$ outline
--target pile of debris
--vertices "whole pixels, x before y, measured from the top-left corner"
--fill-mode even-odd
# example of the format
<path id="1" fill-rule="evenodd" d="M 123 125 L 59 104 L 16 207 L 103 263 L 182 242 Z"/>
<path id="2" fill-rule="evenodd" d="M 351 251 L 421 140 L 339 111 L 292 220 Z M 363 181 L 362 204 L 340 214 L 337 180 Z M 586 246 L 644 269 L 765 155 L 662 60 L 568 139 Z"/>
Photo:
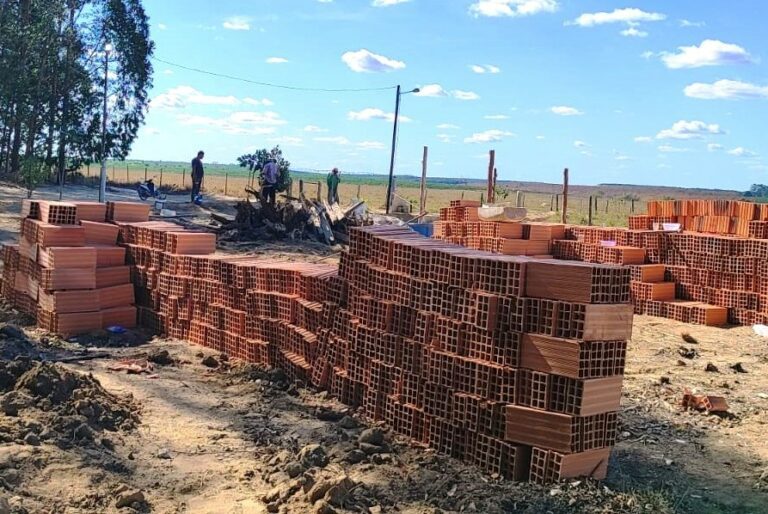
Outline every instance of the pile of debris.
<path id="1" fill-rule="evenodd" d="M 316 241 L 331 245 L 348 242 L 348 227 L 371 224 L 364 212 L 364 204 L 361 200 L 344 209 L 337 204 L 330 205 L 326 202 L 305 198 L 302 194 L 302 198 L 286 197 L 285 201 L 279 201 L 274 204 L 268 204 L 260 200 L 254 201 L 247 199 L 236 204 L 237 215 L 234 220 L 214 218 L 223 223 L 219 230 L 220 240 L 233 242 L 259 240 L 279 240 L 283 239 Z"/>

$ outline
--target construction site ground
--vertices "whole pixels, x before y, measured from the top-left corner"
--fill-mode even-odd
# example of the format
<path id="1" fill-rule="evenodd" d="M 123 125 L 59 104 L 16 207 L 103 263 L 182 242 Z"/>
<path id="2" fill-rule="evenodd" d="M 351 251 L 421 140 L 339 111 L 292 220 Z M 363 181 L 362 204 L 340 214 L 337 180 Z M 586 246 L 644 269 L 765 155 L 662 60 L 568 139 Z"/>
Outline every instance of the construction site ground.
<path id="1" fill-rule="evenodd" d="M 362 512 L 441 513 L 445 512 L 610 513 L 629 512 L 768 513 L 768 339 L 756 335 L 750 327 L 721 329 L 686 325 L 663 319 L 637 317 L 628 357 L 620 417 L 620 440 L 612 455 L 608 479 L 600 483 L 582 480 L 544 486 L 504 481 L 409 442 L 383 428 L 384 438 L 351 410 L 323 393 L 288 383 L 280 373 L 239 364 L 203 348 L 134 330 L 122 335 L 101 334 L 64 340 L 36 331 L 32 323 L 4 305 L 0 310 L 0 512 L 57 513 L 149 512 L 162 513 Z M 334 263 L 339 249 L 293 241 L 231 246 L 227 250 Z M 21 189 L 0 184 L 0 242 L 12 242 L 18 237 Z M 679 404 L 685 389 L 726 397 L 731 409 L 726 417 L 683 411 Z M 189 204 L 185 195 L 170 197 L 168 206 L 186 217 L 179 222 L 210 226 L 209 211 Z M 207 206 L 231 215 L 233 199 L 210 199 Z M 65 197 L 95 198 L 92 188 L 66 188 Z M 133 191 L 110 192 L 110 198 L 135 199 Z M 330 503 L 312 501 L 330 489 Z M 58 198 L 51 188 L 35 196 Z M 40 360 L 61 362 L 54 365 L 39 365 Z"/>

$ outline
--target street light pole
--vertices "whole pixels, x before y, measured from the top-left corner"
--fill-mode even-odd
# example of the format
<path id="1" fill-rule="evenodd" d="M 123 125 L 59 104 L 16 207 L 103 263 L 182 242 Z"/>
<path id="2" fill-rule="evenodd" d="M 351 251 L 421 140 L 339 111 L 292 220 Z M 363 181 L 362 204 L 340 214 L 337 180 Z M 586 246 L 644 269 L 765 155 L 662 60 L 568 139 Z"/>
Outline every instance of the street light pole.
<path id="1" fill-rule="evenodd" d="M 108 98 L 108 82 L 109 60 L 109 55 L 112 49 L 112 45 L 108 43 L 104 47 L 105 53 L 104 91 L 102 125 L 101 158 L 100 182 L 99 195 L 99 202 L 104 203 L 105 201 L 107 176 L 106 151 L 107 118 Z"/>
<path id="2" fill-rule="evenodd" d="M 403 94 L 414 93 L 418 93 L 420 90 L 416 88 L 401 94 L 401 87 L 399 84 L 396 89 L 396 100 L 394 118 L 393 134 L 392 139 L 391 154 L 386 202 L 386 213 L 389 214 L 390 212 L 392 200 L 393 179 L 395 155 L 399 113 L 400 103 L 400 99 Z"/>

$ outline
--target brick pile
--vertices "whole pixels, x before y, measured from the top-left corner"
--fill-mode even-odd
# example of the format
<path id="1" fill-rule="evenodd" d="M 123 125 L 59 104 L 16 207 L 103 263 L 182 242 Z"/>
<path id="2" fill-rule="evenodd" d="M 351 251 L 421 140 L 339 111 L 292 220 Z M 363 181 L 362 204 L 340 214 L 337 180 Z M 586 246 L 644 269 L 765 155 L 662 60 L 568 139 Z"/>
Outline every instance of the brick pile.
<path id="1" fill-rule="evenodd" d="M 757 204 L 749 202 L 725 200 L 667 200 L 647 202 L 647 215 L 641 216 L 629 216 L 629 229 L 651 230 L 654 224 L 665 223 L 679 223 L 685 231 L 726 235 L 733 235 L 763 239 L 768 238 L 768 204 Z"/>
<path id="2" fill-rule="evenodd" d="M 172 223 L 164 222 L 119 223 L 121 242 L 126 246 L 136 288 L 140 324 L 159 333 L 205 346 L 246 361 L 280 367 L 292 378 L 309 382 L 321 338 L 327 337 L 322 328 L 330 324 L 342 293 L 337 276 L 337 266 L 275 261 L 253 256 L 214 255 L 216 241 L 215 234 L 191 231 Z"/>
<path id="3" fill-rule="evenodd" d="M 565 225 L 549 223 L 533 223 L 481 221 L 478 212 L 480 202 L 468 200 L 456 200 L 451 202 L 449 207 L 440 209 L 439 220 L 434 223 L 434 238 L 446 241 L 473 249 L 509 255 L 524 255 L 542 258 L 550 255 L 550 245 L 553 240 L 564 238 Z"/>
<path id="4" fill-rule="evenodd" d="M 632 268 L 632 293 L 636 313 L 668 318 L 687 323 L 717 326 L 728 324 L 743 325 L 768 322 L 768 239 L 687 232 L 669 232 L 614 228 L 574 227 L 566 229 L 567 239 L 553 242 L 553 252 L 556 258 L 601 263 L 622 261 Z M 637 252 L 631 261 L 626 258 L 632 252 Z"/>
<path id="5" fill-rule="evenodd" d="M 386 421 L 397 431 L 455 457 L 502 476 L 544 482 L 575 476 L 604 477 L 615 435 L 625 355 L 632 322 L 628 268 L 494 255 L 434 240 L 427 240 L 403 227 L 369 227 L 352 231 L 349 253 L 343 255 L 339 273 L 348 286 L 348 305 L 339 311 L 329 337 L 330 345 L 321 345 L 312 375 L 315 382 L 351 405 L 360 405 L 369 418 Z"/>
<path id="6" fill-rule="evenodd" d="M 35 318 L 39 327 L 65 337 L 118 325 L 128 328 L 134 327 L 136 323 L 133 286 L 130 279 L 130 269 L 125 263 L 125 249 L 117 245 L 118 227 L 105 222 L 109 205 L 92 202 L 61 202 L 24 200 L 22 207 L 21 238 L 18 245 L 4 245 L 2 253 L 3 267 L 2 296 L 19 310 Z M 145 208 L 145 218 L 149 211 Z"/>

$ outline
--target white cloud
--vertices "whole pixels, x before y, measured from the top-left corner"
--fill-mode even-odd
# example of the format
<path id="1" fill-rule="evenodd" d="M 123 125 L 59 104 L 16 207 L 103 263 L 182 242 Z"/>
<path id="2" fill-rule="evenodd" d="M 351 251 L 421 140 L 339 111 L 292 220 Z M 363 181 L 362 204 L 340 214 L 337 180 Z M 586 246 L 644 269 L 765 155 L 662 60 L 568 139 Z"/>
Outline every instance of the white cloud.
<path id="1" fill-rule="evenodd" d="M 648 60 L 652 58 L 655 55 L 654 52 L 650 51 L 646 51 L 641 54 L 641 56 L 642 58 Z"/>
<path id="2" fill-rule="evenodd" d="M 167 30 L 167 25 L 162 23 L 158 23 L 157 28 L 160 30 Z"/>
<path id="3" fill-rule="evenodd" d="M 469 91 L 458 90 L 454 90 L 450 92 L 454 98 L 467 101 L 472 100 L 476 100 L 480 98 L 479 95 L 473 92 Z"/>
<path id="4" fill-rule="evenodd" d="M 502 114 L 496 114 L 494 115 L 486 115 L 485 114 L 484 119 L 491 120 L 506 120 L 510 118 L 509 116 Z"/>
<path id="5" fill-rule="evenodd" d="M 366 108 L 360 111 L 352 111 L 348 113 L 348 119 L 354 121 L 366 121 L 374 119 L 385 120 L 390 122 L 394 122 L 394 113 L 389 113 L 377 108 Z M 401 115 L 397 118 L 401 122 L 408 122 L 412 119 Z"/>
<path id="6" fill-rule="evenodd" d="M 708 39 L 703 41 L 699 46 L 684 46 L 678 47 L 679 53 L 662 53 L 662 60 L 668 68 L 672 69 L 693 68 L 708 66 L 727 65 L 734 64 L 746 64 L 754 62 L 751 55 L 743 48 L 735 44 L 731 44 L 716 40 Z"/>
<path id="7" fill-rule="evenodd" d="M 768 99 L 768 86 L 760 86 L 753 84 L 739 81 L 725 80 L 719 80 L 711 84 L 703 83 L 694 83 L 685 87 L 684 92 L 686 96 L 699 99 L 760 99 L 758 98 Z"/>
<path id="8" fill-rule="evenodd" d="M 669 145 L 661 145 L 657 147 L 657 150 L 664 153 L 675 153 L 688 152 L 689 150 L 690 149 L 676 147 Z"/>
<path id="9" fill-rule="evenodd" d="M 516 135 L 511 132 L 493 129 L 482 132 L 475 133 L 471 136 L 464 139 L 464 143 L 477 143 L 496 142 L 500 141 L 505 137 L 511 137 Z"/>
<path id="10" fill-rule="evenodd" d="M 436 137 L 440 142 L 447 143 L 452 143 L 454 140 L 454 136 L 450 134 L 437 134 Z"/>
<path id="11" fill-rule="evenodd" d="M 344 63 L 353 71 L 358 72 L 389 72 L 407 67 L 404 62 L 395 60 L 378 54 L 373 53 L 366 49 L 362 49 L 357 51 L 349 51 L 343 54 L 341 58 Z"/>
<path id="12" fill-rule="evenodd" d="M 634 138 L 634 141 L 638 143 L 648 143 L 652 141 L 652 138 L 647 136 L 639 136 Z"/>
<path id="13" fill-rule="evenodd" d="M 707 135 L 719 135 L 724 133 L 718 124 L 710 124 L 700 121 L 689 121 L 681 120 L 674 123 L 671 128 L 660 131 L 655 138 L 660 139 L 691 139 L 700 138 Z"/>
<path id="14" fill-rule="evenodd" d="M 347 138 L 343 136 L 330 136 L 328 137 L 320 137 L 314 138 L 314 141 L 319 142 L 334 144 L 341 146 L 351 145 L 351 141 Z"/>
<path id="15" fill-rule="evenodd" d="M 164 75 L 173 75 L 174 73 L 173 71 L 169 69 L 165 69 L 163 72 Z"/>
<path id="16" fill-rule="evenodd" d="M 456 125 L 447 123 L 443 123 L 443 124 L 436 125 L 438 129 L 448 130 L 451 129 L 459 129 L 460 127 Z"/>
<path id="17" fill-rule="evenodd" d="M 224 118 L 214 118 L 205 116 L 185 114 L 178 115 L 177 119 L 181 124 L 191 126 L 202 126 L 216 129 L 224 133 L 234 135 L 261 135 L 274 133 L 276 126 L 285 124 L 287 122 L 281 118 L 279 114 L 272 112 L 263 112 L 242 111 L 232 113 Z"/>
<path id="18" fill-rule="evenodd" d="M 180 85 L 169 90 L 155 97 L 151 102 L 151 107 L 157 109 L 169 109 L 184 108 L 191 104 L 206 105 L 236 105 L 241 102 L 234 96 L 223 96 L 207 95 L 190 86 Z"/>
<path id="19" fill-rule="evenodd" d="M 475 3 L 470 5 L 469 13 L 476 17 L 484 16 L 489 17 L 516 17 L 534 15 L 543 12 L 554 12 L 558 9 L 559 5 L 556 0 L 480 0 Z"/>
<path id="20" fill-rule="evenodd" d="M 573 107 L 565 106 L 554 106 L 550 108 L 551 112 L 557 115 L 564 116 L 570 116 L 583 115 L 583 112 Z"/>
<path id="21" fill-rule="evenodd" d="M 629 25 L 635 25 L 641 22 L 648 22 L 661 21 L 666 19 L 666 14 L 647 12 L 637 8 L 624 8 L 622 9 L 616 9 L 611 12 L 606 12 L 584 13 L 571 22 L 565 23 L 571 25 L 577 25 L 583 27 L 590 27 L 598 25 L 613 23 L 625 23 Z"/>
<path id="22" fill-rule="evenodd" d="M 303 128 L 304 132 L 309 132 L 318 133 L 327 132 L 327 130 L 315 125 L 308 125 Z"/>
<path id="23" fill-rule="evenodd" d="M 430 84 L 419 87 L 419 92 L 414 94 L 415 96 L 428 97 L 443 97 L 448 95 L 448 93 L 441 85 L 437 84 Z"/>
<path id="24" fill-rule="evenodd" d="M 468 66 L 474 73 L 481 74 L 489 73 L 492 74 L 497 74 L 501 71 L 498 66 L 486 64 L 487 65 L 479 65 L 474 64 Z"/>
<path id="25" fill-rule="evenodd" d="M 298 137 L 290 136 L 281 136 L 277 137 L 266 138 L 269 142 L 286 146 L 303 146 L 303 142 L 302 138 Z"/>
<path id="26" fill-rule="evenodd" d="M 591 145 L 589 145 L 585 142 L 580 140 L 576 140 L 573 144 L 575 148 L 587 148 Z"/>
<path id="27" fill-rule="evenodd" d="M 615 158 L 616 161 L 628 161 L 633 160 L 633 158 L 629 156 L 620 154 L 616 154 L 614 158 Z"/>
<path id="28" fill-rule="evenodd" d="M 629 27 L 626 29 L 621 31 L 620 34 L 627 37 L 647 37 L 649 32 L 639 30 L 635 27 Z"/>
<path id="29" fill-rule="evenodd" d="M 681 27 L 702 27 L 706 25 L 706 23 L 702 21 L 692 21 L 685 19 L 681 19 L 679 23 Z"/>
<path id="30" fill-rule="evenodd" d="M 225 20 L 222 25 L 225 29 L 239 31 L 247 31 L 251 29 L 250 20 L 249 18 L 241 16 L 234 16 Z"/>
<path id="31" fill-rule="evenodd" d="M 405 3 L 411 1 L 409 0 L 373 0 L 371 4 L 374 7 L 384 7 Z"/>
<path id="32" fill-rule="evenodd" d="M 545 136 L 541 135 L 538 135 L 534 138 L 537 140 L 544 140 L 546 139 Z"/>
<path id="33" fill-rule="evenodd" d="M 268 107 L 274 105 L 272 101 L 266 98 L 260 99 L 256 99 L 248 97 L 243 99 L 244 104 L 259 106 L 266 106 Z"/>
<path id="34" fill-rule="evenodd" d="M 707 146 L 708 151 L 711 152 L 719 151 L 724 149 L 723 145 L 714 143 L 709 143 Z"/>
<path id="35" fill-rule="evenodd" d="M 377 150 L 381 150 L 386 148 L 385 144 L 381 142 L 375 141 L 363 141 L 356 144 L 356 146 L 362 149 Z"/>
<path id="36" fill-rule="evenodd" d="M 280 64 L 287 63 L 290 61 L 289 60 L 283 57 L 270 57 L 265 60 L 266 63 L 271 64 Z"/>
<path id="37" fill-rule="evenodd" d="M 739 157 L 754 157 L 758 154 L 754 152 L 743 147 L 737 147 L 733 149 L 726 152 L 729 153 L 727 154 Z"/>

